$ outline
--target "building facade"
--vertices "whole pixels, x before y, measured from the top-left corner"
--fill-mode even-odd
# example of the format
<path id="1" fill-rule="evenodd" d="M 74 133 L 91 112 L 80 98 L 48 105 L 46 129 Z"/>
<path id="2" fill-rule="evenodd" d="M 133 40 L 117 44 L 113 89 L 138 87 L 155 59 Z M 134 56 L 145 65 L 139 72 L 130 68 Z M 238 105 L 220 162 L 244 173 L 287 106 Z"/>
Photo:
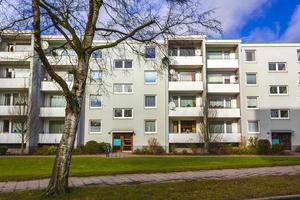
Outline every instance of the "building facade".
<path id="1" fill-rule="evenodd" d="M 269 139 L 272 144 L 283 144 L 286 149 L 293 149 L 300 145 L 300 126 L 297 122 L 300 115 L 300 44 L 241 44 L 241 40 L 210 40 L 203 36 L 187 36 L 166 39 L 166 41 L 158 41 L 158 45 L 150 45 L 131 42 L 109 49 L 96 52 L 92 55 L 84 102 L 75 145 L 84 144 L 91 140 L 111 143 L 115 151 L 129 152 L 147 145 L 150 138 L 155 138 L 167 151 L 172 145 L 178 148 L 188 148 L 191 144 L 200 146 L 202 142 L 201 129 L 203 125 L 203 113 L 207 107 L 210 121 L 209 130 L 215 142 L 228 143 L 236 145 L 253 137 Z M 27 146 L 32 147 L 48 144 L 58 144 L 64 127 L 65 101 L 61 89 L 43 69 L 39 60 L 33 53 L 33 35 L 29 32 L 25 34 L 5 34 L 0 38 L 0 144 L 17 150 L 21 143 L 19 118 L 28 116 L 30 137 L 26 139 Z M 72 71 L 77 62 L 74 51 L 60 48 L 65 42 L 62 36 L 48 36 L 43 38 L 43 44 L 49 60 L 59 75 L 64 78 L 71 88 L 73 77 Z M 26 113 L 20 113 L 20 98 L 25 96 L 30 108 Z M 94 41 L 100 44 L 105 41 Z M 136 51 L 144 53 L 139 55 Z"/>

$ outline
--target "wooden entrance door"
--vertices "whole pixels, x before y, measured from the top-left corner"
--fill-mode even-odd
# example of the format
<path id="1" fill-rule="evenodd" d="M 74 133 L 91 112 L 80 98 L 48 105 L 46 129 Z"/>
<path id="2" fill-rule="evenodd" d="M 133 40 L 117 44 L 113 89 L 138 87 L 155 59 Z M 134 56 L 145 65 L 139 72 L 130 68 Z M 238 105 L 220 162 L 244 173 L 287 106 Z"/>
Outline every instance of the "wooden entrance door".
<path id="1" fill-rule="evenodd" d="M 132 152 L 133 146 L 133 134 L 131 133 L 114 133 L 113 136 L 113 151 L 116 152 Z"/>
<path id="2" fill-rule="evenodd" d="M 276 143 L 283 145 L 285 150 L 291 150 L 291 133 L 272 133 L 272 144 L 278 144 Z"/>

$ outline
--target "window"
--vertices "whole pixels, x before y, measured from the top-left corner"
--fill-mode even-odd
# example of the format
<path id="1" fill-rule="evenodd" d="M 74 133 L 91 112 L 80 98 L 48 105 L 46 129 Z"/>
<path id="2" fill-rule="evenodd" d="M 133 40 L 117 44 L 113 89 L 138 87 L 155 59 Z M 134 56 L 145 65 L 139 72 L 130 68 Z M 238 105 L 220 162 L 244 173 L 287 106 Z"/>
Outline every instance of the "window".
<path id="1" fill-rule="evenodd" d="M 145 71 L 144 74 L 145 84 L 155 84 L 157 81 L 157 72 L 155 71 Z"/>
<path id="2" fill-rule="evenodd" d="M 209 124 L 209 132 L 212 133 L 216 133 L 220 134 L 227 133 L 232 133 L 232 123 L 230 121 L 224 122 L 214 122 Z"/>
<path id="3" fill-rule="evenodd" d="M 251 133 L 259 133 L 260 131 L 259 125 L 259 121 L 248 121 L 248 132 Z"/>
<path id="4" fill-rule="evenodd" d="M 288 86 L 270 86 L 270 94 L 273 95 L 287 95 L 288 93 Z"/>
<path id="5" fill-rule="evenodd" d="M 156 108 L 156 96 L 154 95 L 146 95 L 145 98 L 145 108 Z"/>
<path id="6" fill-rule="evenodd" d="M 247 97 L 247 108 L 250 109 L 257 109 L 258 107 L 258 97 Z"/>
<path id="7" fill-rule="evenodd" d="M 64 96 L 60 95 L 51 95 L 50 98 L 50 107 L 65 107 L 66 105 L 66 101 Z"/>
<path id="8" fill-rule="evenodd" d="M 278 72 L 287 71 L 286 67 L 286 63 L 269 63 L 269 71 L 272 72 Z"/>
<path id="9" fill-rule="evenodd" d="M 90 95 L 90 108 L 101 108 L 102 106 L 102 96 L 100 95 Z"/>
<path id="10" fill-rule="evenodd" d="M 245 53 L 246 57 L 246 61 L 249 62 L 257 61 L 256 60 L 255 54 L 257 52 L 254 50 L 246 50 Z"/>
<path id="11" fill-rule="evenodd" d="M 300 72 L 298 72 L 298 84 L 300 84 Z"/>
<path id="12" fill-rule="evenodd" d="M 12 122 L 12 131 L 10 132 L 15 133 L 22 133 L 22 128 L 24 132 L 25 130 L 26 132 L 26 126 L 25 128 L 26 124 L 27 123 L 23 124 L 21 122 Z M 23 128 L 22 126 L 23 125 Z"/>
<path id="13" fill-rule="evenodd" d="M 256 73 L 247 73 L 246 76 L 246 81 L 248 82 L 245 82 L 249 85 L 253 85 L 257 84 L 257 80 Z"/>
<path id="14" fill-rule="evenodd" d="M 101 50 L 97 50 L 92 53 L 92 58 L 97 59 L 102 58 L 102 51 Z"/>
<path id="15" fill-rule="evenodd" d="M 102 130 L 101 127 L 102 129 L 101 124 L 101 120 L 97 119 L 94 119 L 90 120 L 90 133 L 101 133 Z"/>
<path id="16" fill-rule="evenodd" d="M 117 69 L 132 69 L 132 60 L 114 60 L 114 68 Z"/>
<path id="17" fill-rule="evenodd" d="M 146 47 L 145 50 L 145 58 L 147 58 L 152 59 L 156 57 L 156 52 L 155 47 Z"/>
<path id="18" fill-rule="evenodd" d="M 289 119 L 289 110 L 273 109 L 272 108 L 270 112 L 271 118 L 272 119 Z"/>
<path id="19" fill-rule="evenodd" d="M 232 98 L 231 97 L 221 96 L 212 96 L 210 97 L 209 98 L 209 107 L 214 108 L 232 108 L 231 102 Z"/>
<path id="20" fill-rule="evenodd" d="M 4 105 L 10 105 L 11 103 L 11 94 L 10 93 L 6 93 L 5 95 L 4 93 Z"/>
<path id="21" fill-rule="evenodd" d="M 9 133 L 9 124 L 10 126 L 9 120 L 3 120 L 3 132 L 5 133 Z"/>
<path id="22" fill-rule="evenodd" d="M 67 77 L 67 81 L 71 82 L 74 81 L 74 74 L 72 72 L 68 72 Z"/>
<path id="23" fill-rule="evenodd" d="M 158 132 L 156 130 L 156 120 L 145 120 L 145 133 L 154 133 Z"/>
<path id="24" fill-rule="evenodd" d="M 297 52 L 297 60 L 300 61 L 300 49 L 298 49 Z"/>
<path id="25" fill-rule="evenodd" d="M 133 116 L 133 111 L 132 109 L 124 108 L 115 108 L 114 111 L 114 118 L 132 118 Z"/>
<path id="26" fill-rule="evenodd" d="M 181 96 L 180 99 L 180 107 L 196 107 L 196 96 Z"/>
<path id="27" fill-rule="evenodd" d="M 102 71 L 98 70 L 91 70 L 90 77 L 90 81 L 93 82 L 101 81 L 102 79 Z"/>
<path id="28" fill-rule="evenodd" d="M 182 120 L 181 123 L 181 133 L 196 133 L 196 121 L 188 121 Z"/>
<path id="29" fill-rule="evenodd" d="M 169 50 L 169 55 L 172 56 L 195 56 L 195 48 L 173 48 Z"/>
<path id="30" fill-rule="evenodd" d="M 133 84 L 114 84 L 113 87 L 114 93 L 117 94 L 126 94 L 133 93 Z"/>
<path id="31" fill-rule="evenodd" d="M 63 133 L 64 127 L 64 121 L 49 121 L 49 133 L 57 134 L 62 133 Z"/>
<path id="32" fill-rule="evenodd" d="M 224 60 L 222 59 L 226 60 L 231 59 L 230 56 L 230 51 L 226 51 L 228 50 L 224 51 L 210 51 L 207 53 L 208 59 L 215 60 Z"/>

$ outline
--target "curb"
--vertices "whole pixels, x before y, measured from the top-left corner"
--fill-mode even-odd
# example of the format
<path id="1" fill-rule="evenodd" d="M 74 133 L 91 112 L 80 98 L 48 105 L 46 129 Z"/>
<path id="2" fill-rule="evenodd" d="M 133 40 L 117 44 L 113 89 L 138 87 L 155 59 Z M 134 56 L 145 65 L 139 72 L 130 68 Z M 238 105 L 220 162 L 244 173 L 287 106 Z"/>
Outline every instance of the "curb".
<path id="1" fill-rule="evenodd" d="M 300 194 L 296 194 L 298 195 L 290 195 L 278 196 L 270 197 L 260 198 L 246 199 L 249 200 L 299 200 L 300 198 Z"/>

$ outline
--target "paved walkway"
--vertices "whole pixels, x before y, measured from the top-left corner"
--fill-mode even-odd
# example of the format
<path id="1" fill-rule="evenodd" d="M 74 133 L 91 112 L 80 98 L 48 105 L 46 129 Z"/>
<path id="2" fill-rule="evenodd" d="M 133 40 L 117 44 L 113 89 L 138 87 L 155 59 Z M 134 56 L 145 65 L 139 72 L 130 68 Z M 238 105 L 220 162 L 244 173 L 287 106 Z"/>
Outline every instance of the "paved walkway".
<path id="1" fill-rule="evenodd" d="M 291 175 L 300 174 L 300 165 L 295 166 L 277 167 L 245 168 L 247 169 L 229 169 L 217 170 L 195 171 L 179 172 L 163 173 L 123 174 L 111 176 L 101 176 L 79 177 L 71 177 L 69 181 L 71 187 L 82 187 L 94 185 L 107 185 L 128 184 L 151 183 L 180 180 L 216 180 L 227 179 L 242 178 L 254 176 L 286 175 Z M 46 188 L 49 181 L 49 179 L 41 179 L 39 180 L 33 180 L 16 182 L 14 181 L 4 182 L 0 182 L 0 192 L 9 192 L 29 190 L 40 189 Z"/>

